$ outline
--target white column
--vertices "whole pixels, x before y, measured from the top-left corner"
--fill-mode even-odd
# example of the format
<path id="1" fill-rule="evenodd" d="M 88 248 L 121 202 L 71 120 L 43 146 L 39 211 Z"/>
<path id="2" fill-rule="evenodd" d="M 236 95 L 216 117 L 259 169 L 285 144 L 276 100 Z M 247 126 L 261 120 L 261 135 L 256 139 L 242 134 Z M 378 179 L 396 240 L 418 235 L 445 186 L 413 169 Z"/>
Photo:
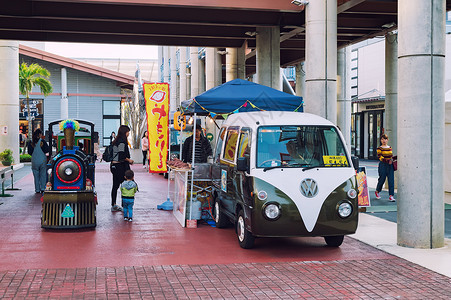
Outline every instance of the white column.
<path id="1" fill-rule="evenodd" d="M 199 95 L 199 65 L 198 52 L 198 48 L 196 47 L 191 47 L 190 50 L 191 73 L 191 98 L 195 97 L 195 96 Z"/>
<path id="2" fill-rule="evenodd" d="M 305 89 L 305 73 L 304 62 L 300 63 L 295 66 L 296 74 L 296 78 L 295 91 L 297 96 L 299 96 L 304 97 Z"/>
<path id="3" fill-rule="evenodd" d="M 172 116 L 174 112 L 175 112 L 177 107 L 179 104 L 177 97 L 177 64 L 176 47 L 170 47 L 169 51 L 170 53 L 170 70 L 171 74 L 170 79 L 171 77 L 170 84 L 170 110 Z"/>
<path id="4" fill-rule="evenodd" d="M 62 96 L 60 106 L 60 115 L 61 119 L 68 119 L 69 117 L 69 107 L 68 103 L 67 86 L 67 72 L 66 68 L 61 68 L 61 92 Z"/>
<path id="5" fill-rule="evenodd" d="M 397 218 L 398 228 L 397 243 L 402 246 L 418 248 L 435 248 L 444 246 L 444 187 L 443 183 L 444 169 L 444 128 L 445 94 L 444 90 L 445 60 L 445 16 L 446 12 L 444 0 L 398 0 L 398 7 L 399 32 L 398 37 L 399 44 L 398 53 L 398 72 L 403 75 L 398 77 L 398 191 L 397 198 L 398 208 Z"/>
<path id="6" fill-rule="evenodd" d="M 351 136 L 350 138 L 351 130 L 351 95 L 350 72 L 351 55 L 350 51 L 350 47 L 346 47 L 338 50 L 337 59 L 337 124 L 341 131 L 345 139 L 345 141 L 349 151 L 351 151 Z"/>
<path id="7" fill-rule="evenodd" d="M 336 111 L 337 107 L 337 95 L 336 91 L 337 87 L 336 81 L 337 69 L 337 0 L 325 0 L 323 1 L 310 1 L 306 8 L 306 74 L 305 111 L 311 113 L 322 116 L 335 124 L 337 115 Z"/>
<path id="8" fill-rule="evenodd" d="M 163 46 L 158 46 L 158 77 L 157 82 L 161 82 L 162 81 L 163 73 L 162 75 L 163 58 Z"/>
<path id="9" fill-rule="evenodd" d="M 218 48 L 216 48 L 215 53 L 215 86 L 221 85 L 223 82 L 223 74 L 222 69 L 223 71 L 222 59 L 222 55 L 218 53 Z"/>
<path id="10" fill-rule="evenodd" d="M 19 152 L 19 68 L 19 43 L 15 41 L 0 40 L 0 89 L 2 96 L 0 99 L 0 130 L 7 126 L 7 134 L 5 135 L 0 133 L 0 152 L 6 149 L 12 149 L 15 163 L 20 163 Z"/>
<path id="11" fill-rule="evenodd" d="M 256 67 L 257 83 L 268 86 L 282 91 L 280 68 L 280 31 L 279 27 L 257 27 L 256 46 Z"/>
<path id="12" fill-rule="evenodd" d="M 389 138 L 389 145 L 393 148 L 393 153 L 398 154 L 397 140 L 397 136 L 398 94 L 398 34 L 389 32 L 385 37 L 385 131 Z"/>
<path id="13" fill-rule="evenodd" d="M 186 47 L 182 47 L 179 49 L 180 53 L 180 72 L 179 70 L 180 78 L 180 102 L 187 100 L 187 82 L 186 67 L 187 55 L 187 51 Z"/>
<path id="14" fill-rule="evenodd" d="M 213 88 L 218 85 L 218 75 L 217 68 L 220 68 L 217 64 L 217 48 L 206 48 L 206 55 L 205 59 L 206 65 L 206 90 Z M 210 133 L 214 136 L 212 142 L 211 140 L 212 148 L 215 143 L 216 139 L 216 126 L 208 116 L 205 121 L 205 126 L 207 134 Z"/>
<path id="15" fill-rule="evenodd" d="M 237 58 L 238 52 L 237 48 L 226 48 L 226 82 L 233 80 L 238 78 L 237 67 L 238 69 L 237 62 Z"/>
<path id="16" fill-rule="evenodd" d="M 169 47 L 165 46 L 163 48 L 163 82 L 168 83 L 169 81 L 169 76 L 170 72 L 169 65 L 169 57 L 170 59 L 169 51 Z"/>
<path id="17" fill-rule="evenodd" d="M 247 42 L 243 43 L 242 47 L 238 48 L 237 49 L 237 78 L 244 79 L 246 79 L 245 62 L 245 52 L 246 46 Z"/>

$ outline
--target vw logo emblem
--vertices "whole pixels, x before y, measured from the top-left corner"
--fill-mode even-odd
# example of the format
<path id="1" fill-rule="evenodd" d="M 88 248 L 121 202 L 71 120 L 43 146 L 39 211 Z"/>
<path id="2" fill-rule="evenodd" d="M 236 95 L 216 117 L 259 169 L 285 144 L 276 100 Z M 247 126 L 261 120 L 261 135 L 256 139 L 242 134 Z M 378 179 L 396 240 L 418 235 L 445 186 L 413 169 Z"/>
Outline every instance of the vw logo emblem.
<path id="1" fill-rule="evenodd" d="M 306 197 L 310 198 L 315 197 L 318 193 L 318 186 L 315 180 L 311 179 L 312 178 L 303 179 L 300 185 L 300 190 L 302 194 Z"/>

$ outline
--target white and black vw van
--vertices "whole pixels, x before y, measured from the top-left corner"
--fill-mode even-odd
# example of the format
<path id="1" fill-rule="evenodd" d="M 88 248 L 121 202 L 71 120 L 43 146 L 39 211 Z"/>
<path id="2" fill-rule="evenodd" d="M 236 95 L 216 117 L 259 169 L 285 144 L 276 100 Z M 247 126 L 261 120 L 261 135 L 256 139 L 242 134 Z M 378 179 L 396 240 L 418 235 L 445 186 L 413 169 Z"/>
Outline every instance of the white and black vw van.
<path id="1" fill-rule="evenodd" d="M 218 136 L 212 170 L 215 223 L 218 228 L 224 227 L 230 222 L 235 225 L 240 246 L 244 248 L 252 248 L 255 237 L 324 236 L 327 245 L 337 247 L 342 244 L 344 235 L 355 233 L 358 222 L 357 186 L 354 167 L 341 134 L 337 127 L 324 118 L 307 113 L 264 111 L 232 114 L 224 123 Z"/>

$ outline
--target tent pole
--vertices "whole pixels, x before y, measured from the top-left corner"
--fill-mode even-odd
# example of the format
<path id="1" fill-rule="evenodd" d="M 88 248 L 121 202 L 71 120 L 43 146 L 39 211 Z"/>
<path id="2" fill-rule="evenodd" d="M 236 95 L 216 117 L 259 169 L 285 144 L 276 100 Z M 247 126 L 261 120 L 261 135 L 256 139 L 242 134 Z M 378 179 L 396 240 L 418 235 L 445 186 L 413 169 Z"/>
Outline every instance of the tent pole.
<path id="1" fill-rule="evenodd" d="M 192 156 L 191 175 L 191 179 L 190 198 L 190 220 L 192 220 L 192 206 L 193 192 L 194 180 L 195 160 L 195 144 L 196 140 L 195 140 L 197 120 L 196 121 L 197 115 L 198 114 L 194 113 L 194 121 L 192 137 L 193 137 L 192 146 Z"/>

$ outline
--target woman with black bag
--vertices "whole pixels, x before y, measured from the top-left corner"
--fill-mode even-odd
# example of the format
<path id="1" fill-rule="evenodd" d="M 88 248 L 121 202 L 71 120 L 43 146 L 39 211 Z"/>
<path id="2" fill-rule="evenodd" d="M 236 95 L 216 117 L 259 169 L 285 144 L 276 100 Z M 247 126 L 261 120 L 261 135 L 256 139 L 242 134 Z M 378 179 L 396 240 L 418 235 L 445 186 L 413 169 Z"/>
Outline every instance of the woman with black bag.
<path id="1" fill-rule="evenodd" d="M 112 142 L 113 147 L 113 151 L 112 160 L 110 166 L 110 170 L 113 175 L 113 184 L 111 194 L 111 212 L 122 211 L 122 207 L 121 207 L 116 204 L 117 194 L 118 189 L 123 181 L 125 180 L 125 171 L 130 170 L 130 166 L 135 162 L 130 159 L 130 154 L 128 145 L 127 138 L 130 132 L 130 128 L 125 125 L 121 125 L 118 130 L 118 133 L 116 137 Z"/>

